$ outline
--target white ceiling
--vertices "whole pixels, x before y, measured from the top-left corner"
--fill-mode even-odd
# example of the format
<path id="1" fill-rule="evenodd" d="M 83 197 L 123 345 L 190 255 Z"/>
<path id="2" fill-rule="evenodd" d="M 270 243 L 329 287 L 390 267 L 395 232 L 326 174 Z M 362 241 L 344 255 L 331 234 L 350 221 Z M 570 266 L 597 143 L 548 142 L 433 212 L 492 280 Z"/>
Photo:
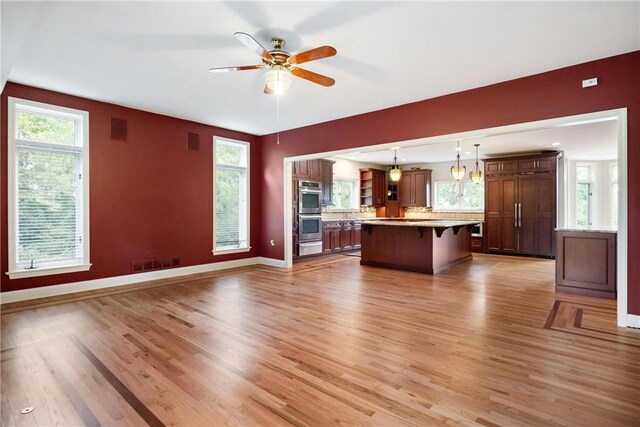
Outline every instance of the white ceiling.
<path id="1" fill-rule="evenodd" d="M 547 150 L 562 151 L 569 160 L 617 160 L 617 120 L 609 120 L 590 123 L 565 126 L 479 138 L 468 139 L 460 141 L 461 159 L 467 163 L 475 161 L 475 144 L 481 144 L 478 148 L 480 159 L 502 156 L 512 154 L 536 152 Z M 421 145 L 419 140 L 413 140 L 410 147 L 398 142 L 397 157 L 401 165 L 444 162 L 448 161 L 453 164 L 456 154 L 457 141 L 453 140 L 437 144 Z M 359 151 L 334 157 L 388 166 L 393 160 L 393 148 L 369 152 Z"/>
<path id="2" fill-rule="evenodd" d="M 2 1 L 2 78 L 8 80 L 260 135 L 394 106 L 640 49 L 640 2 L 398 2 L 54 2 L 22 2 Z M 259 64 L 258 56 L 238 42 L 232 34 L 237 31 L 249 32 L 266 47 L 272 35 L 286 38 L 286 49 L 294 53 L 327 44 L 337 48 L 337 56 L 306 64 L 302 67 L 336 78 L 336 85 L 328 89 L 297 78 L 280 101 L 280 118 L 277 122 L 276 97 L 262 94 L 262 71 L 210 74 L 210 67 Z"/>

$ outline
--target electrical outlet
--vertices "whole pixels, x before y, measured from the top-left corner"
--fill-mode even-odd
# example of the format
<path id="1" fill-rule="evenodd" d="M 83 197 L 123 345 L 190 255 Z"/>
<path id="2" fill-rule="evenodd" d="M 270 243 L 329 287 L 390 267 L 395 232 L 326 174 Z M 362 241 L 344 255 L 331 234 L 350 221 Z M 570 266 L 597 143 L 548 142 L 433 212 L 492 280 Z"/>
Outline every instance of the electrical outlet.
<path id="1" fill-rule="evenodd" d="M 582 88 L 588 88 L 586 87 L 596 86 L 598 83 L 598 78 L 591 78 L 582 81 Z"/>

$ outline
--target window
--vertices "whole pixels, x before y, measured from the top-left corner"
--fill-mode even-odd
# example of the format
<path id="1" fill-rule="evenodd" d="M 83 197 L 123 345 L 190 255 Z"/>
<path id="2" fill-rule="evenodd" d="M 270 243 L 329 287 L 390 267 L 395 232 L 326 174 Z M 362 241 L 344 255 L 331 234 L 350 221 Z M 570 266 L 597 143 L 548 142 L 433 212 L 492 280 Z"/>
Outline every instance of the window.
<path id="1" fill-rule="evenodd" d="M 89 167 L 88 112 L 14 98 L 9 98 L 8 191 L 9 213 L 9 277 L 16 278 L 65 273 L 90 269 L 89 258 L 88 177 Z"/>
<path id="2" fill-rule="evenodd" d="M 333 181 L 333 200 L 334 204 L 333 209 L 355 209 L 359 207 L 357 199 L 357 194 L 356 190 L 357 186 L 357 181 L 345 179 L 338 179 Z"/>
<path id="3" fill-rule="evenodd" d="M 248 169 L 249 161 L 249 143 L 214 137 L 214 144 L 214 254 L 241 252 L 249 251 L 249 173 Z"/>
<path id="4" fill-rule="evenodd" d="M 589 227 L 592 223 L 593 195 L 593 175 L 592 167 L 589 165 L 576 165 L 576 226 L 582 228 Z"/>
<path id="5" fill-rule="evenodd" d="M 617 164 L 612 164 L 610 167 L 610 186 L 611 190 L 610 197 L 610 210 L 611 224 L 613 228 L 617 228 L 618 224 L 618 168 Z"/>
<path id="6" fill-rule="evenodd" d="M 434 185 L 434 192 L 435 198 L 434 209 L 446 211 L 480 211 L 484 210 L 484 183 L 476 184 L 470 181 L 437 181 Z"/>

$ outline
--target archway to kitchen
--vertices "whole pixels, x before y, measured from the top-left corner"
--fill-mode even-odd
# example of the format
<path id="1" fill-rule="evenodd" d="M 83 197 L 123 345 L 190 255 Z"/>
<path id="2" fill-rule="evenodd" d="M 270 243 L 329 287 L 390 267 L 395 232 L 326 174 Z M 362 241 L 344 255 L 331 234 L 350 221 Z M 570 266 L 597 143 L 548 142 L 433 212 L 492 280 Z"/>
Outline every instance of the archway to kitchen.
<path id="1" fill-rule="evenodd" d="M 627 173 L 627 109 L 611 110 L 516 124 L 407 141 L 400 141 L 383 144 L 291 157 L 284 159 L 284 243 L 285 254 L 284 267 L 291 268 L 293 263 L 292 230 L 293 221 L 291 205 L 293 196 L 292 185 L 292 166 L 295 161 L 307 160 L 337 156 L 346 156 L 352 153 L 365 153 L 391 149 L 393 147 L 402 148 L 443 144 L 458 140 L 470 142 L 475 139 L 497 137 L 505 135 L 587 124 L 605 121 L 616 120 L 618 193 L 617 208 L 617 316 L 619 326 L 627 326 L 629 322 L 627 311 Z M 565 225 L 566 212 L 559 206 L 558 213 L 558 226 Z M 520 151 L 515 145 L 513 151 Z"/>

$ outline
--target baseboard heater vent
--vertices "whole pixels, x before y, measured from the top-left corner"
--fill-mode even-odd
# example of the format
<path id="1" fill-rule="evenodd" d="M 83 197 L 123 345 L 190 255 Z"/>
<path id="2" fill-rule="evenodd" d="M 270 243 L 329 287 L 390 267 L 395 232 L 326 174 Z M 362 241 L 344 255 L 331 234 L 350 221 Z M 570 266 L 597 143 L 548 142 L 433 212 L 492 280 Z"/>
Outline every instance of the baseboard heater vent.
<path id="1" fill-rule="evenodd" d="M 138 273 L 148 271 L 163 269 L 171 268 L 180 266 L 180 258 L 171 258 L 169 259 L 158 259 L 138 261 L 132 261 L 132 273 Z"/>

